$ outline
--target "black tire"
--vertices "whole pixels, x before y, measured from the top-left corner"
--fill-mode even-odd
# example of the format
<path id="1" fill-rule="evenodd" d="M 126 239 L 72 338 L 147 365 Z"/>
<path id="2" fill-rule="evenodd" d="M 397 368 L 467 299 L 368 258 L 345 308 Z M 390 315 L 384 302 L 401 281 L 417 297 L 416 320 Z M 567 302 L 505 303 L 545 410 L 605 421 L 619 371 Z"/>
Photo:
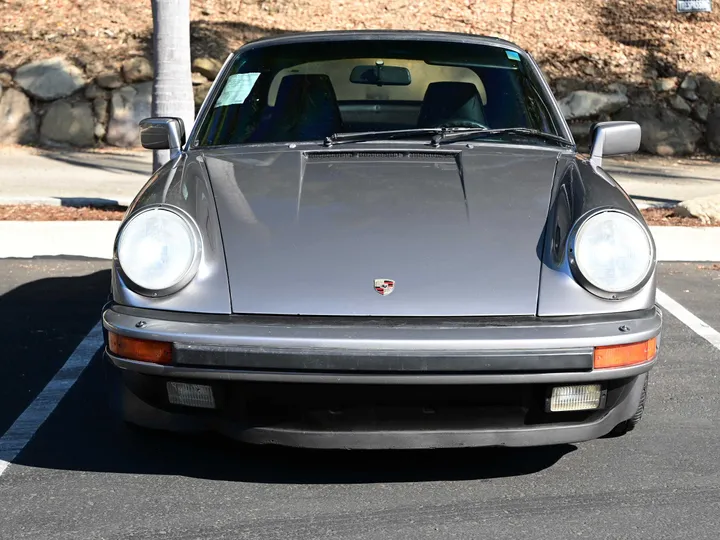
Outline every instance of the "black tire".
<path id="1" fill-rule="evenodd" d="M 649 376 L 646 376 L 642 392 L 637 410 L 630 419 L 619 424 L 607 435 L 610 437 L 615 437 L 622 436 L 633 430 L 638 425 L 642 418 L 646 402 L 647 389 Z"/>

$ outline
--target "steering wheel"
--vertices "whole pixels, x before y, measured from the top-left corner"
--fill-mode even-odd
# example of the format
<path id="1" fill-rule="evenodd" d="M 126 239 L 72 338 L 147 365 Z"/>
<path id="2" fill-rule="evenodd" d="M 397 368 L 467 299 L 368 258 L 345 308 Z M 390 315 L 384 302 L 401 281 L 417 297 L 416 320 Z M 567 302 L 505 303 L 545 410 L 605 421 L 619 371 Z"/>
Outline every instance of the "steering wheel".
<path id="1" fill-rule="evenodd" d="M 462 118 L 457 118 L 455 119 L 451 119 L 442 123 L 439 127 L 454 127 L 479 128 L 487 128 L 487 126 L 478 122 L 474 120 Z"/>

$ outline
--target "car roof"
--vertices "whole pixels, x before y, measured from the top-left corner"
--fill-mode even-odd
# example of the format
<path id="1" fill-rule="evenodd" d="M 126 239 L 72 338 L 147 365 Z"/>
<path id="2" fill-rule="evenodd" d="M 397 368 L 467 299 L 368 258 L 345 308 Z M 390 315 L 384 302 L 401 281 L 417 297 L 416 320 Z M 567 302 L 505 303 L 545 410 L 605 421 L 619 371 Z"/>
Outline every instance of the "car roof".
<path id="1" fill-rule="evenodd" d="M 410 38 L 422 41 L 468 43 L 506 48 L 527 55 L 526 51 L 510 41 L 495 37 L 454 32 L 421 31 L 409 30 L 347 30 L 345 31 L 325 31 L 289 33 L 265 37 L 249 42 L 234 52 L 238 53 L 251 49 L 283 44 L 292 44 L 318 42 L 346 41 L 354 39 L 361 40 L 375 40 L 379 39 L 392 40 L 406 40 Z"/>

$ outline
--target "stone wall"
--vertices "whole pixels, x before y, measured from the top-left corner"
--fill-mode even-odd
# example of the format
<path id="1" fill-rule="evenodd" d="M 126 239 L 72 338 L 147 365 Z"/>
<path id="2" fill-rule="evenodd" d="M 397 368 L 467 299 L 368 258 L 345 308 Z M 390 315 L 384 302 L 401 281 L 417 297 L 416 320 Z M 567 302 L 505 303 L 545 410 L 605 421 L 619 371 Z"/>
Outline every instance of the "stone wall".
<path id="1" fill-rule="evenodd" d="M 641 152 L 663 156 L 685 156 L 700 152 L 720 154 L 720 83 L 703 76 L 688 74 L 675 78 L 658 78 L 656 74 L 651 74 L 644 84 L 632 86 L 616 83 L 599 88 L 591 82 L 579 80 L 561 80 L 550 82 L 580 147 L 587 149 L 589 129 L 595 121 L 625 120 L 638 122 L 642 128 Z"/>
<path id="2" fill-rule="evenodd" d="M 13 73 L 6 71 L 0 72 L 0 144 L 31 144 L 50 146 L 90 147 L 106 145 L 122 147 L 134 147 L 139 145 L 138 122 L 151 114 L 153 67 L 145 57 L 134 57 L 126 60 L 118 71 L 102 72 L 90 81 L 81 69 L 67 59 L 58 57 L 22 65 Z M 193 62 L 193 80 L 196 108 L 201 104 L 221 66 L 219 61 L 200 57 Z"/>
<path id="3" fill-rule="evenodd" d="M 128 58 L 117 71 L 105 71 L 90 80 L 83 71 L 67 59 L 58 57 L 26 64 L 11 72 L 0 72 L 0 143 L 84 147 L 107 145 L 129 147 L 139 145 L 137 124 L 140 120 L 151 115 L 152 82 L 153 72 L 151 63 L 144 57 Z M 587 149 L 589 129 L 594 122 L 612 120 L 631 120 L 640 123 L 643 129 L 641 152 L 659 155 L 688 155 L 699 152 L 720 153 L 720 83 L 706 77 L 689 74 L 676 78 L 658 78 L 657 73 L 647 73 L 644 83 L 630 86 L 618 82 L 604 86 L 593 83 L 592 79 L 560 79 L 549 81 L 581 149 Z M 200 106 L 222 64 L 212 58 L 197 58 L 192 65 L 196 109 Z"/>

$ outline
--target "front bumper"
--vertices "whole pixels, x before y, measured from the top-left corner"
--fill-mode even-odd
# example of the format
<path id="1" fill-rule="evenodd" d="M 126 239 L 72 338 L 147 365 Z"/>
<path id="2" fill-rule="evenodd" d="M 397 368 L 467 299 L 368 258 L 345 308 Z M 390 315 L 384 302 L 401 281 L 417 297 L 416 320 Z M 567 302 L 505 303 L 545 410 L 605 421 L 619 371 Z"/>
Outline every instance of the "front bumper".
<path id="1" fill-rule="evenodd" d="M 522 446 L 576 442 L 601 436 L 634 414 L 646 377 L 656 360 L 636 366 L 616 369 L 592 370 L 593 347 L 637 342 L 660 336 L 662 317 L 658 309 L 619 315 L 544 319 L 376 319 L 354 318 L 223 316 L 176 314 L 113 306 L 103 312 L 104 329 L 128 337 L 173 342 L 173 365 L 159 365 L 119 358 L 107 352 L 108 360 L 123 373 L 123 412 L 130 421 L 150 427 L 178 430 L 215 430 L 249 442 L 324 448 L 422 448 L 442 446 Z M 608 395 L 604 409 L 575 413 L 545 413 L 544 402 L 552 385 L 593 383 L 600 382 Z M 217 402 L 216 410 L 198 410 L 169 404 L 165 387 L 167 381 L 195 382 L 212 386 Z"/>

